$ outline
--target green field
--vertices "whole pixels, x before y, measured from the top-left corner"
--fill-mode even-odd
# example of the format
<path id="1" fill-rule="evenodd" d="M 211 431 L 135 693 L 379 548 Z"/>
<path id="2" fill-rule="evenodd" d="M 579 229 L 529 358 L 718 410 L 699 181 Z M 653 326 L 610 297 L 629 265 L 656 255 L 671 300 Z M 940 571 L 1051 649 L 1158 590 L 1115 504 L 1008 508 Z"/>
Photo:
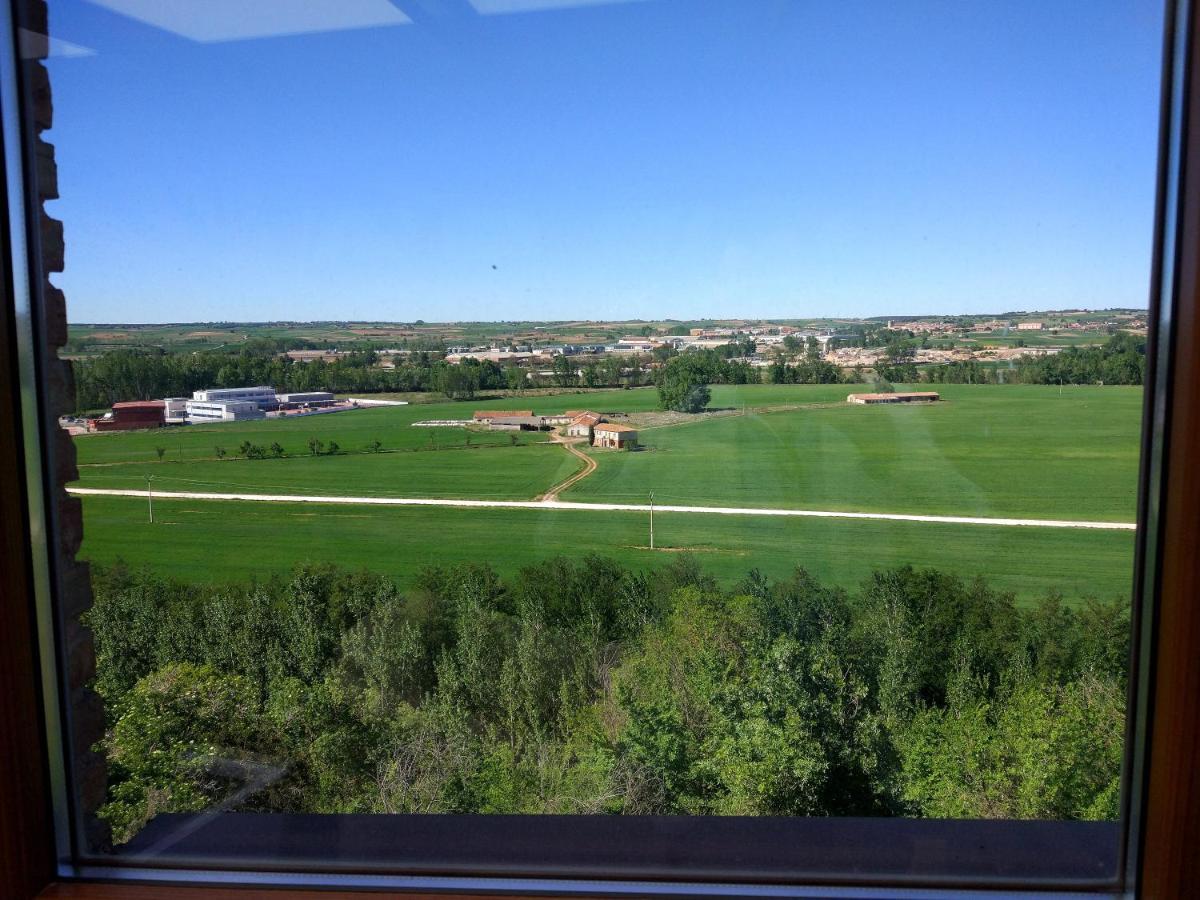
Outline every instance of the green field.
<path id="1" fill-rule="evenodd" d="M 692 551 L 705 569 L 731 585 L 753 568 L 779 578 L 801 565 L 828 581 L 849 587 L 857 584 L 874 569 L 904 564 L 937 567 L 971 578 L 978 575 L 1028 601 L 1056 589 L 1067 598 L 1127 596 L 1131 581 L 1133 533 L 1123 532 L 977 526 L 966 527 L 902 522 L 656 514 L 656 551 L 648 549 L 648 516 L 636 513 L 517 509 L 391 508 L 274 503 L 156 500 L 154 526 L 147 523 L 147 502 L 134 498 L 86 497 L 83 557 L 107 564 L 120 559 L 189 581 L 231 581 L 265 577 L 303 562 L 325 561 L 385 573 L 405 582 L 425 566 L 485 561 L 504 574 L 546 557 L 596 552 L 645 570 L 658 569 L 682 550 Z"/>
<path id="2" fill-rule="evenodd" d="M 1133 521 L 1135 510 L 1141 392 L 1140 388 L 942 385 L 943 403 L 914 406 L 850 406 L 844 402 L 847 386 L 752 386 L 714 387 L 712 405 L 735 413 L 641 431 L 641 452 L 592 451 L 600 467 L 561 498 L 587 502 L 642 502 L 652 489 L 662 504 L 725 505 L 927 514 Z M 606 412 L 645 413 L 655 408 L 655 391 L 640 390 L 359 410 L 312 417 L 177 428 L 161 431 L 86 436 L 77 440 L 82 487 L 141 488 L 151 473 L 160 489 L 379 496 L 532 499 L 577 470 L 578 462 L 538 434 L 522 434 L 514 447 L 508 433 L 411 427 L 419 419 L 465 418 L 476 408 L 534 407 L 539 414 L 584 406 Z M 277 440 L 289 454 L 285 459 L 216 459 L 214 446 L 224 446 L 232 455 L 243 440 L 265 446 Z M 338 442 L 345 454 L 313 458 L 306 449 L 309 437 Z M 371 440 L 380 440 L 386 453 L 362 452 Z M 167 449 L 162 462 L 157 461 L 156 446 Z"/>
<path id="3" fill-rule="evenodd" d="M 642 503 L 652 489 L 659 504 L 796 508 L 925 514 L 1134 521 L 1141 389 L 1120 387 L 942 386 L 943 403 L 917 406 L 849 406 L 846 386 L 753 386 L 714 387 L 711 407 L 724 412 L 679 424 L 643 428 L 640 452 L 591 451 L 599 469 L 560 497 L 566 501 Z M 380 570 L 404 579 L 432 562 L 487 561 L 503 572 L 547 556 L 597 551 L 649 569 L 682 548 L 696 553 L 706 568 L 730 580 L 756 567 L 777 577 L 800 564 L 839 584 L 854 584 L 875 568 L 910 562 L 985 577 L 1028 598 L 1056 588 L 1071 597 L 1125 595 L 1131 574 L 1132 536 L 1130 532 L 677 514 L 657 515 L 658 552 L 648 551 L 645 514 L 607 511 L 421 509 L 159 500 L 159 522 L 149 527 L 141 499 L 85 497 L 85 555 L 103 563 L 122 558 L 198 580 L 241 578 L 287 569 L 296 562 L 319 559 Z M 419 419 L 468 417 L 475 408 L 532 408 L 541 414 L 581 407 L 651 417 L 657 398 L 652 389 L 358 410 L 308 417 L 77 438 L 82 487 L 143 489 L 150 473 L 157 491 L 185 491 L 529 500 L 578 470 L 580 462 L 540 434 L 510 434 L 452 428 L 411 427 Z M 290 454 L 281 460 L 216 459 L 215 445 L 234 453 L 244 439 L 265 447 L 277 440 Z M 309 436 L 341 445 L 340 455 L 312 457 L 306 449 Z M 373 439 L 384 444 L 382 453 L 363 452 Z M 154 448 L 167 448 L 161 463 Z"/>
<path id="4" fill-rule="evenodd" d="M 915 406 L 852 406 L 842 403 L 823 408 L 746 415 L 645 431 L 641 436 L 646 452 L 627 454 L 597 453 L 601 468 L 562 499 L 627 501 L 646 497 L 651 489 L 664 504 L 725 505 L 964 515 L 1133 521 L 1135 514 L 1141 388 L 1114 387 L 1058 387 L 938 385 L 945 402 Z M 769 395 L 817 400 L 834 393 L 843 399 L 847 388 L 765 387 L 736 388 L 734 400 L 763 404 Z M 730 402 L 728 391 L 714 391 L 714 403 Z"/>
<path id="5" fill-rule="evenodd" d="M 527 408 L 534 400 L 512 398 L 471 403 L 447 403 L 363 409 L 311 416 L 171 428 L 150 431 L 86 435 L 76 439 L 81 486 L 104 488 L 145 487 L 148 474 L 160 490 L 327 494 L 364 496 L 531 499 L 579 469 L 578 460 L 548 442 L 547 434 L 516 433 L 517 445 L 512 444 L 513 433 L 472 429 L 412 427 L 414 422 L 430 419 L 469 418 L 473 410 Z M 655 402 L 652 390 L 580 395 L 570 394 L 536 398 L 537 411 L 560 411 L 602 401 L 615 409 L 650 409 Z M 235 456 L 243 440 L 268 448 L 275 441 L 286 450 L 286 458 L 253 460 Z M 340 445 L 341 454 L 313 456 L 307 448 L 310 437 Z M 378 439 L 384 452 L 366 452 L 366 446 Z M 215 447 L 224 447 L 230 456 L 218 460 Z M 160 462 L 155 448 L 166 450 Z"/>

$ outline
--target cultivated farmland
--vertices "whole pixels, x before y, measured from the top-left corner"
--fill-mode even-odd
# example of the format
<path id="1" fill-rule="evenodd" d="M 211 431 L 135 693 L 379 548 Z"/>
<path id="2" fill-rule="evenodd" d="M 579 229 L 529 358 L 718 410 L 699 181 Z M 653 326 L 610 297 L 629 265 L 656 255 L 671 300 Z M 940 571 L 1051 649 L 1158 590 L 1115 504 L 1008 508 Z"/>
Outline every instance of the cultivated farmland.
<path id="1" fill-rule="evenodd" d="M 164 500 L 155 502 L 156 525 L 148 525 L 143 499 L 95 496 L 85 498 L 85 557 L 108 563 L 120 559 L 189 581 L 237 581 L 285 572 L 297 563 L 322 561 L 389 574 L 406 583 L 424 567 L 485 562 L 504 574 L 557 554 L 575 558 L 590 552 L 613 557 L 631 566 L 656 569 L 682 551 L 693 552 L 703 568 L 733 586 L 755 567 L 773 579 L 784 577 L 800 565 L 827 581 L 851 587 L 877 569 L 906 564 L 935 567 L 969 578 L 983 574 L 993 586 L 1031 600 L 1057 589 L 1071 602 L 1087 596 L 1125 597 L 1131 584 L 1132 532 L 945 525 L 878 521 L 785 519 L 659 514 L 655 517 L 657 551 L 648 550 L 647 516 L 634 513 L 496 509 L 337 507 L 285 503 Z"/>
<path id="2" fill-rule="evenodd" d="M 533 407 L 541 414 L 583 407 L 625 415 L 641 429 L 643 452 L 590 451 L 599 468 L 560 496 L 565 501 L 643 503 L 652 489 L 659 504 L 748 507 L 1129 522 L 1134 518 L 1140 388 L 942 385 L 943 403 L 917 406 L 848 407 L 847 386 L 752 386 L 714 387 L 710 413 L 679 424 L 661 424 L 650 389 L 369 409 L 308 417 L 92 436 L 77 439 L 82 487 L 142 490 L 153 474 L 155 490 L 530 501 L 580 468 L 580 461 L 542 434 L 414 427 L 416 420 L 466 418 L 473 409 Z M 851 584 L 873 569 L 908 562 L 983 576 L 1028 598 L 1055 588 L 1070 597 L 1123 594 L 1129 589 L 1132 533 L 838 520 L 796 520 L 659 513 L 657 550 L 649 551 L 646 515 L 629 512 L 421 508 L 412 509 L 162 500 L 156 526 L 145 525 L 145 504 L 137 499 L 86 497 L 86 554 L 94 560 L 144 562 L 182 577 L 233 578 L 285 570 L 295 561 L 325 559 L 408 577 L 425 565 L 458 561 L 490 562 L 503 572 L 554 554 L 604 553 L 649 568 L 683 549 L 697 553 L 706 569 L 733 581 L 754 567 L 776 577 L 801 564 L 836 583 Z M 279 459 L 232 459 L 244 441 L 265 447 L 278 442 L 287 454 Z M 341 446 L 338 455 L 311 455 L 308 438 Z M 203 565 L 217 553 L 220 566 Z M 218 445 L 232 458 L 217 459 Z"/>

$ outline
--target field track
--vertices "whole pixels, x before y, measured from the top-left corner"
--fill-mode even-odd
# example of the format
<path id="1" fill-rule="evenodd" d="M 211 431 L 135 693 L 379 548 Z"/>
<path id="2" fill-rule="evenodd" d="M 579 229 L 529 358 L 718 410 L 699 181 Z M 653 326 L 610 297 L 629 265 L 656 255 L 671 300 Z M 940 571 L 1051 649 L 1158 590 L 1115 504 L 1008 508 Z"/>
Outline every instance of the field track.
<path id="1" fill-rule="evenodd" d="M 598 465 L 596 460 L 581 451 L 575 446 L 576 440 L 561 439 L 556 435 L 552 438 L 552 442 L 561 444 L 567 452 L 581 460 L 585 467 L 553 487 L 538 498 L 543 502 L 556 501 L 559 493 L 571 487 L 594 472 Z"/>
<path id="2" fill-rule="evenodd" d="M 468 508 L 499 508 L 642 512 L 650 512 L 651 506 L 646 504 L 583 503 L 552 500 L 530 501 L 295 495 L 154 491 L 154 499 L 185 499 L 190 500 L 288 502 L 352 505 L 413 506 L 434 506 Z M 1039 519 L 1033 518 L 999 518 L 787 509 L 664 505 L 654 504 L 653 511 L 670 513 L 908 521 L 947 524 L 1113 530 L 1136 530 L 1135 523 Z M 147 497 L 147 491 L 139 489 L 104 489 L 68 487 L 69 492 L 76 495 Z"/>

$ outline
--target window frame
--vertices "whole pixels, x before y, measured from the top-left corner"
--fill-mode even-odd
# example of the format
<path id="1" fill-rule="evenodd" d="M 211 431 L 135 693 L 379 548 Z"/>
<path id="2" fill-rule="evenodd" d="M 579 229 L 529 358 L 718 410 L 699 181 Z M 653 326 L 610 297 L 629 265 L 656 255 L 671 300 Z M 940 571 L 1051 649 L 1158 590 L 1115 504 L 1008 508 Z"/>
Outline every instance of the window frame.
<path id="1" fill-rule="evenodd" d="M 1175 896 L 1200 879 L 1200 781 L 1200 655 L 1200 605 L 1192 601 L 1200 592 L 1200 476 L 1193 462 L 1200 457 L 1200 64 L 1200 18 L 1189 0 L 1167 0 L 1149 343 L 1135 568 L 1133 653 L 1124 796 L 1122 890 L 1149 896 Z M 0 319 L 0 419 L 14 424 L 0 435 L 0 542 L 6 562 L 0 572 L 0 654 L 4 661 L 0 716 L 7 723 L 0 749 L 0 864 L 14 874 L 19 895 L 164 897 L 162 887 L 103 886 L 99 879 L 121 877 L 188 882 L 197 898 L 217 892 L 197 883 L 336 884 L 313 873 L 287 875 L 229 870 L 115 870 L 79 864 L 76 803 L 70 768 L 75 730 L 64 687 L 70 679 L 59 638 L 69 626 L 54 598 L 63 593 L 59 532 L 62 459 L 56 458 L 54 409 L 46 386 L 54 359 L 47 342 L 46 300 L 40 287 L 41 255 L 30 72 L 40 63 L 19 59 L 16 27 L 45 16 L 42 0 L 14 0 L 0 25 L 0 114 L 3 120 L 4 205 L 0 212 L 0 260 L 4 309 Z M 432 878 L 387 886 L 449 890 L 507 890 L 563 893 L 727 892 L 719 884 L 633 883 L 618 877 L 602 884 L 574 879 Z M 938 884 L 836 882 L 838 895 L 879 895 L 898 888 L 937 895 Z M 745 894 L 778 893 L 784 885 L 739 885 Z M 383 888 L 385 881 L 354 875 L 362 889 Z"/>

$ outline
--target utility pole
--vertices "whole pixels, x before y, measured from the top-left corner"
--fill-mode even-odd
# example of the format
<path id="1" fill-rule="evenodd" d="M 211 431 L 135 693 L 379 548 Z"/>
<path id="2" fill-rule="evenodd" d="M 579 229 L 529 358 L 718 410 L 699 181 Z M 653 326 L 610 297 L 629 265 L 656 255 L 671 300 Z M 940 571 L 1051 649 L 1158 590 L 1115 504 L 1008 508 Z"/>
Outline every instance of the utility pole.
<path id="1" fill-rule="evenodd" d="M 146 475 L 149 517 L 149 523 L 154 524 L 152 498 L 152 482 L 155 476 L 153 475 Z"/>
<path id="2" fill-rule="evenodd" d="M 653 491 L 650 491 L 649 498 L 650 504 L 649 527 L 649 546 L 652 551 L 654 548 L 654 495 Z"/>

